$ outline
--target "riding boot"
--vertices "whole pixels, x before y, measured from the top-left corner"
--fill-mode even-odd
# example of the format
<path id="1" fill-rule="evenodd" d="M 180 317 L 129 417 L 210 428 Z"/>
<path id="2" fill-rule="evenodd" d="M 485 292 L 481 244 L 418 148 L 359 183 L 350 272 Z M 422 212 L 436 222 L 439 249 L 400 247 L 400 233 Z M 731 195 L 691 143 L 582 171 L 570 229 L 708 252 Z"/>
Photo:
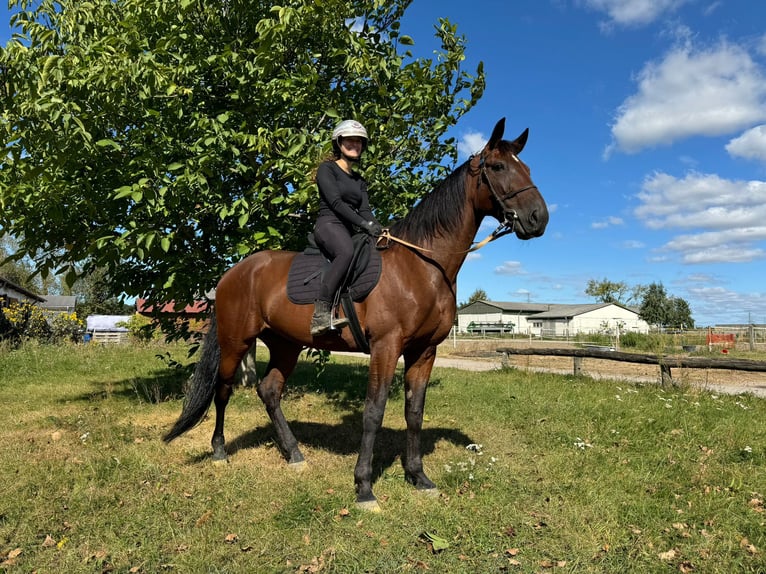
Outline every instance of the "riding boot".
<path id="1" fill-rule="evenodd" d="M 342 318 L 332 321 L 332 304 L 328 301 L 317 299 L 314 303 L 314 312 L 312 318 L 310 330 L 311 335 L 320 335 L 325 333 L 331 329 L 338 329 L 342 328 L 348 324 L 348 318 Z"/>

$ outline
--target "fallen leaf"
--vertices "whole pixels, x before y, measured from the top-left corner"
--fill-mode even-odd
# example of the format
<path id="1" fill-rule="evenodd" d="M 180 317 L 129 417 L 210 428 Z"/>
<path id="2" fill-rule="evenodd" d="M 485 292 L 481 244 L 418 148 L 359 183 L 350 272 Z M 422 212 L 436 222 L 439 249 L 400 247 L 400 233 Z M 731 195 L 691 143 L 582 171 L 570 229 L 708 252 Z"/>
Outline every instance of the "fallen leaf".
<path id="1" fill-rule="evenodd" d="M 683 574 L 688 574 L 691 572 L 695 571 L 695 569 L 692 563 L 688 561 L 683 561 L 679 566 L 679 571 Z"/>
<path id="2" fill-rule="evenodd" d="M 59 441 L 62 437 L 62 432 L 57 430 L 51 433 L 51 438 L 53 442 Z"/>
<path id="3" fill-rule="evenodd" d="M 195 527 L 199 528 L 205 524 L 211 518 L 213 514 L 213 510 L 209 510 L 205 512 L 196 520 Z"/>
<path id="4" fill-rule="evenodd" d="M 424 532 L 424 536 L 427 540 L 431 544 L 433 552 L 436 553 L 446 549 L 450 547 L 449 541 L 433 533 L 429 532 Z"/>
<path id="5" fill-rule="evenodd" d="M 24 551 L 20 548 L 15 548 L 17 549 L 12 550 L 8 553 L 6 557 L 9 559 L 14 559 L 21 555 Z"/>
<path id="6" fill-rule="evenodd" d="M 226 543 L 232 544 L 238 541 L 238 535 L 234 533 L 230 533 L 225 536 L 225 539 L 224 539 Z"/>
<path id="7" fill-rule="evenodd" d="M 669 551 L 659 553 L 658 556 L 661 560 L 666 561 L 672 561 L 676 556 L 676 551 L 673 549 L 667 550 Z"/>
<path id="8" fill-rule="evenodd" d="M 519 553 L 519 549 L 517 548 L 509 548 L 511 549 L 506 549 L 505 553 L 510 556 L 517 556 Z"/>
<path id="9" fill-rule="evenodd" d="M 347 508 L 342 508 L 339 512 L 339 516 L 344 517 L 350 516 L 351 513 L 350 512 Z"/>
<path id="10" fill-rule="evenodd" d="M 50 535 L 46 535 L 46 537 L 42 545 L 43 548 L 48 548 L 55 547 L 56 545 L 56 541 Z"/>
<path id="11" fill-rule="evenodd" d="M 509 559 L 508 561 L 509 565 L 514 566 L 521 566 L 521 562 L 519 560 L 515 559 Z"/>

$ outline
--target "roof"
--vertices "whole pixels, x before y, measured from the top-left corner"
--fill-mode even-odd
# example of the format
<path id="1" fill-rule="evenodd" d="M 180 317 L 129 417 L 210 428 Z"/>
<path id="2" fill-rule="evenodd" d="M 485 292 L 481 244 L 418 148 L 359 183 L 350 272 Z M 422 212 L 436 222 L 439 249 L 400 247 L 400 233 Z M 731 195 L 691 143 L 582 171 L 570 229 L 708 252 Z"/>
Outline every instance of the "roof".
<path id="1" fill-rule="evenodd" d="M 50 296 L 44 296 L 40 306 L 46 309 L 52 310 L 65 309 L 72 309 L 76 306 L 77 296 L 61 296 L 54 295 Z"/>
<path id="2" fill-rule="evenodd" d="M 189 305 L 180 308 L 176 302 L 172 301 L 159 305 L 159 309 L 155 310 L 154 305 L 145 299 L 139 298 L 136 302 L 136 308 L 138 313 L 145 314 L 150 314 L 155 312 L 162 313 L 198 314 L 206 312 L 208 307 L 208 302 L 203 300 L 198 300 Z"/>
<path id="3" fill-rule="evenodd" d="M 488 306 L 493 307 L 504 312 L 514 312 L 527 314 L 536 313 L 548 310 L 555 305 L 548 304 L 513 302 L 500 302 L 485 300 L 475 301 L 459 310 L 457 314 L 472 313 L 471 307 L 475 307 Z"/>
<path id="4" fill-rule="evenodd" d="M 0 287 L 7 287 L 27 297 L 35 300 L 39 302 L 43 301 L 44 298 L 4 278 L 0 276 Z"/>

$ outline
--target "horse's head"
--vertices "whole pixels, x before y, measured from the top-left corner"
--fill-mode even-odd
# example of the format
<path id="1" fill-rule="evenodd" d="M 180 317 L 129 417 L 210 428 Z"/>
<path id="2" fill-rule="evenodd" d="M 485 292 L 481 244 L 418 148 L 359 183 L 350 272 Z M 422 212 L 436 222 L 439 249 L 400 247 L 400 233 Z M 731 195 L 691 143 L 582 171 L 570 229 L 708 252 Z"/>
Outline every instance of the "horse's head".
<path id="1" fill-rule="evenodd" d="M 521 239 L 529 239 L 543 235 L 549 219 L 547 206 L 537 187 L 532 181 L 529 167 L 517 157 L 525 146 L 528 136 L 528 128 L 514 141 L 503 140 L 505 117 L 496 124 L 489 141 L 480 154 L 472 162 L 479 170 L 479 178 L 478 187 L 486 193 L 482 203 L 488 207 L 487 211 L 507 226 L 505 232 L 513 231 Z"/>

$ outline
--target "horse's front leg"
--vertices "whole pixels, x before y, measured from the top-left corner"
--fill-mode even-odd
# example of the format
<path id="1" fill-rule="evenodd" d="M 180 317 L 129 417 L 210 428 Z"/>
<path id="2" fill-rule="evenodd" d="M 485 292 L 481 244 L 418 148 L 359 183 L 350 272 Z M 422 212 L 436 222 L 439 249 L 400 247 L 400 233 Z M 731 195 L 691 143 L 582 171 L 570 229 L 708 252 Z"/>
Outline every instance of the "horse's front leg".
<path id="1" fill-rule="evenodd" d="M 384 414 L 390 386 L 394 376 L 398 354 L 386 349 L 380 351 L 373 348 L 371 354 L 369 373 L 369 379 L 363 415 L 363 428 L 362 439 L 354 474 L 357 499 L 357 506 L 363 509 L 378 512 L 380 508 L 371 488 L 373 451 L 376 435 L 382 424 Z"/>
<path id="2" fill-rule="evenodd" d="M 424 474 L 421 451 L 421 434 L 424 412 L 426 390 L 436 355 L 436 348 L 432 346 L 422 351 L 405 353 L 405 417 L 407 426 L 406 441 L 406 451 L 403 463 L 405 474 L 405 478 L 419 490 L 437 492 L 436 485 Z"/>

